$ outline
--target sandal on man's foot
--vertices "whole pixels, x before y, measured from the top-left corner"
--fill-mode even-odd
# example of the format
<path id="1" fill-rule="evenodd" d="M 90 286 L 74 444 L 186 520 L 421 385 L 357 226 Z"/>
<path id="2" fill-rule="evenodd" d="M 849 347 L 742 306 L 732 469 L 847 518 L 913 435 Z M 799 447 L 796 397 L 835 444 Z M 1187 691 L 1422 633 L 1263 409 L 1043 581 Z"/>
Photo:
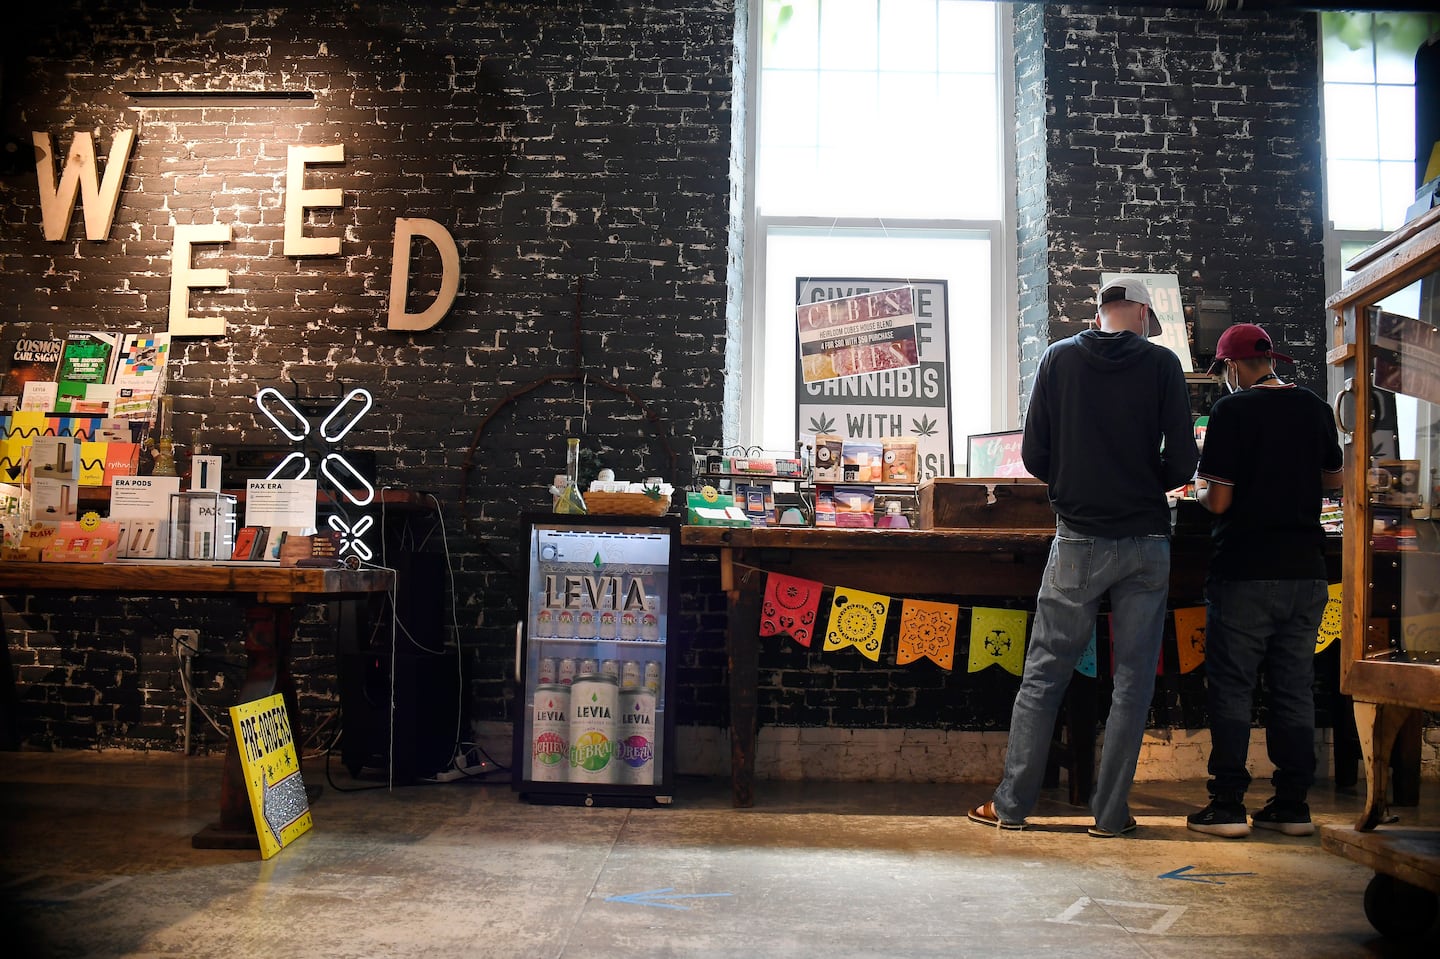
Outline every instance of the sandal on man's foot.
<path id="1" fill-rule="evenodd" d="M 1002 820 L 996 811 L 992 800 L 972 808 L 967 815 L 970 820 L 977 823 L 1005 830 L 1017 831 L 1025 829 L 1028 824 L 1023 820 L 1017 822 Z"/>
<path id="2" fill-rule="evenodd" d="M 1097 824 L 1092 826 L 1088 830 L 1088 834 L 1093 837 L 1100 838 L 1114 838 L 1135 832 L 1138 826 L 1137 822 L 1132 816 L 1123 828 L 1118 831 L 1113 831 L 1105 829 Z"/>

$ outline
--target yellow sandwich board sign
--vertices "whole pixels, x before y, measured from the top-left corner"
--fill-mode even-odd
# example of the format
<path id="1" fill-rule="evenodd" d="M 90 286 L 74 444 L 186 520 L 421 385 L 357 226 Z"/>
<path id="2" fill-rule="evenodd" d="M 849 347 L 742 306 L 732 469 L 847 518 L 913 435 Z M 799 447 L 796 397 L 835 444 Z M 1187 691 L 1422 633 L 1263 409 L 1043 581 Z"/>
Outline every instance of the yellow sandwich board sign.
<path id="1" fill-rule="evenodd" d="M 230 715 L 237 739 L 244 777 L 256 826 L 263 859 L 268 859 L 312 827 L 312 820 L 304 784 L 301 778 L 298 757 L 282 695 L 276 694 L 266 698 L 230 707 Z"/>

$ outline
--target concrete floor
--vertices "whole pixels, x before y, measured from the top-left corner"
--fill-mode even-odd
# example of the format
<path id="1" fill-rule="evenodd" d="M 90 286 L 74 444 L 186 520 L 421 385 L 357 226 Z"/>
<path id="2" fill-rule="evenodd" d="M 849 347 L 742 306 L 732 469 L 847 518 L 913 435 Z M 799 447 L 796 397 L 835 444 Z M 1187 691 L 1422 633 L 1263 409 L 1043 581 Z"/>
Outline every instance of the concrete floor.
<path id="1" fill-rule="evenodd" d="M 1440 928 L 1408 946 L 1382 940 L 1366 921 L 1361 901 L 1371 872 L 1321 849 L 1319 837 L 1293 838 L 1258 832 L 1245 840 L 1223 840 L 1186 832 L 1182 817 L 1203 797 L 1203 783 L 1143 783 L 1133 797 L 1140 828 L 1134 838 L 1101 840 L 1085 835 L 1090 818 L 1056 792 L 1043 800 L 1031 832 L 999 832 L 967 822 L 964 810 L 989 795 L 988 785 L 758 784 L 755 808 L 733 810 L 723 781 L 681 780 L 672 807 L 639 809 L 538 806 L 520 802 L 504 783 L 472 781 L 360 791 L 338 764 L 313 809 L 315 829 L 267 863 L 256 852 L 192 850 L 189 836 L 215 818 L 221 759 L 111 752 L 0 753 L 1 942 L 7 956 L 344 957 L 747 957 L 1098 957 L 1126 959 L 1293 957 L 1307 959 L 1440 955 Z M 1311 797 L 1317 822 L 1350 824 L 1360 797 L 1321 783 Z M 1440 825 L 1440 790 L 1426 782 L 1423 807 L 1401 811 L 1407 824 Z M 325 783 L 323 764 L 307 763 L 307 783 Z"/>

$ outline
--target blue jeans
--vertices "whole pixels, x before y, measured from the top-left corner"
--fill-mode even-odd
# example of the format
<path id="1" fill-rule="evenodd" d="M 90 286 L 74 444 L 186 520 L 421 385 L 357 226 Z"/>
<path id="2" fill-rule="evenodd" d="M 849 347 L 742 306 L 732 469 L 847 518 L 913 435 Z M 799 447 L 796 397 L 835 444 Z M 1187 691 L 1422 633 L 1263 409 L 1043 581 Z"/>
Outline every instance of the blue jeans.
<path id="1" fill-rule="evenodd" d="M 1096 825 L 1118 833 L 1130 819 L 1128 799 L 1154 689 L 1155 673 L 1162 644 L 1170 571 L 1170 542 L 1168 536 L 1158 535 L 1114 539 L 1076 534 L 1059 521 L 1038 596 L 1034 625 L 1020 689 L 1013 706 L 1003 780 L 993 796 L 994 807 L 1004 821 L 1021 821 L 1033 808 L 1039 795 L 1059 707 L 1077 664 L 1093 636 L 1100 599 L 1108 592 L 1110 598 L 1114 665 L 1113 696 L 1105 727 L 1102 757 L 1091 805 Z"/>
<path id="2" fill-rule="evenodd" d="M 1263 667 L 1267 684 L 1267 752 L 1275 768 L 1272 780 L 1276 798 L 1304 802 L 1315 777 L 1314 714 L 1313 696 L 1315 640 L 1328 596 L 1325 580 L 1295 580 L 1210 581 L 1206 586 L 1206 655 L 1207 701 L 1212 741 L 1208 767 L 1211 778 L 1208 788 L 1212 798 L 1241 803 L 1251 780 L 1246 765 L 1256 682 Z"/>

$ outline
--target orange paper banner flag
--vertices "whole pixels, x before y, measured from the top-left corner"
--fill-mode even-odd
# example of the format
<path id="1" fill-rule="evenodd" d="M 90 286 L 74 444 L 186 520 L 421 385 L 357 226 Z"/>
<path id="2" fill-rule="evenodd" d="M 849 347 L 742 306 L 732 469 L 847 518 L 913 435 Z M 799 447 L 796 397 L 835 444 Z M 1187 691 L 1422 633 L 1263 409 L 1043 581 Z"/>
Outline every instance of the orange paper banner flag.
<path id="1" fill-rule="evenodd" d="M 766 590 L 762 601 L 759 636 L 787 634 L 800 645 L 809 647 L 813 638 L 823 584 L 817 582 L 770 572 L 767 577 Z"/>
<path id="2" fill-rule="evenodd" d="M 977 607 L 972 610 L 968 672 L 977 672 L 993 664 L 998 664 L 1007 671 L 1018 676 L 1023 672 L 1025 645 L 1025 633 L 1028 615 L 1027 611 Z"/>
<path id="3" fill-rule="evenodd" d="M 1342 627 L 1342 583 L 1333 583 L 1328 586 L 1328 599 L 1317 634 L 1315 652 L 1318 654 L 1332 644 L 1340 635 Z"/>
<path id="4" fill-rule="evenodd" d="M 1205 658 L 1205 607 L 1177 608 L 1173 613 L 1180 673 L 1189 673 L 1204 662 Z"/>
<path id="5" fill-rule="evenodd" d="M 868 659 L 878 662 L 881 644 L 891 597 L 837 586 L 833 597 L 823 649 L 828 652 L 853 646 Z"/>
<path id="6" fill-rule="evenodd" d="M 930 659 L 946 670 L 952 669 L 959 607 L 952 604 L 905 599 L 902 604 L 897 664 L 906 664 L 922 658 Z"/>

